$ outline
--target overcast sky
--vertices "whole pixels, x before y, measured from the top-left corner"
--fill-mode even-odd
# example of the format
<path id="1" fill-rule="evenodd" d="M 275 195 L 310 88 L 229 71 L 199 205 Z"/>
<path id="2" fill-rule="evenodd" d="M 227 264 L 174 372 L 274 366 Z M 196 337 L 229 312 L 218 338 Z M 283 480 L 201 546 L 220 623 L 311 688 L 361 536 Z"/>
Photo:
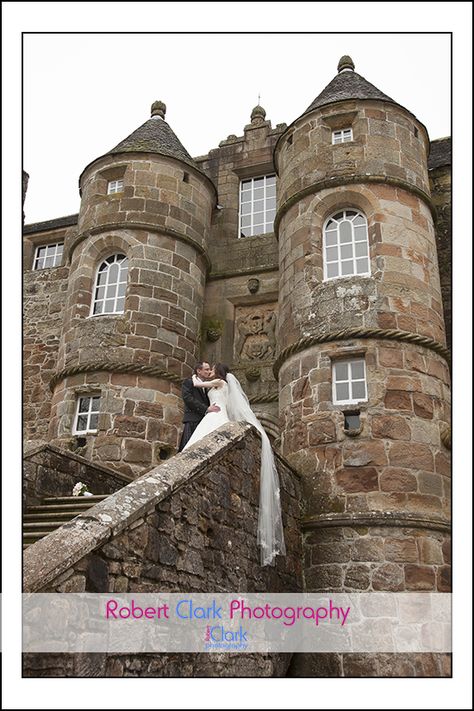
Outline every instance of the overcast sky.
<path id="1" fill-rule="evenodd" d="M 112 148 L 148 119 L 152 102 L 158 98 L 167 104 L 166 119 L 190 154 L 195 156 L 207 153 L 230 134 L 241 135 L 260 94 L 260 101 L 273 125 L 283 122 L 290 123 L 301 114 L 336 74 L 339 59 L 344 53 L 352 56 L 356 71 L 382 91 L 416 115 L 426 125 L 431 139 L 450 135 L 450 33 L 354 34 L 309 33 L 303 34 L 25 34 L 24 39 L 24 167 L 31 177 L 25 205 L 26 224 L 79 212 L 78 178 L 86 164 Z"/>

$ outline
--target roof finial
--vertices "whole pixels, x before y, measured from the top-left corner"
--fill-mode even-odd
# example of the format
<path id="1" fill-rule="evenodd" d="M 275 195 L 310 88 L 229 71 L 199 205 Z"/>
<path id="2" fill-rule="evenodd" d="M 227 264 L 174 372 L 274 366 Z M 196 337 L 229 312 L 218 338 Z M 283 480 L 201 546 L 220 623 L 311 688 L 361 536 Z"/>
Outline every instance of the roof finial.
<path id="1" fill-rule="evenodd" d="M 337 69 L 339 73 L 344 70 L 350 70 L 354 71 L 355 70 L 355 66 L 353 61 L 350 56 L 347 55 L 343 55 L 339 61 Z"/>
<path id="2" fill-rule="evenodd" d="M 161 101 L 156 101 L 152 104 L 151 109 L 151 118 L 156 117 L 160 118 L 164 120 L 166 112 L 166 105 Z"/>
<path id="3" fill-rule="evenodd" d="M 258 104 L 256 107 L 254 107 L 251 113 L 251 123 L 254 124 L 259 124 L 264 122 L 266 116 L 266 112 L 264 108 Z"/>

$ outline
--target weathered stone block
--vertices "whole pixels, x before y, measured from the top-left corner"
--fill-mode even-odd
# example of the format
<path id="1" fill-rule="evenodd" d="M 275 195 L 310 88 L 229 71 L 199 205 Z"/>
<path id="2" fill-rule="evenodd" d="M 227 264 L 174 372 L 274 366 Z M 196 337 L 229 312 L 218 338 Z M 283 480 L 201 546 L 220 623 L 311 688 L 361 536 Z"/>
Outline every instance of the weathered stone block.
<path id="1" fill-rule="evenodd" d="M 368 590 L 370 585 L 370 571 L 369 566 L 357 565 L 349 565 L 345 571 L 344 580 L 344 588 L 363 590 Z"/>
<path id="2" fill-rule="evenodd" d="M 374 591 L 391 591 L 393 592 L 405 590 L 403 567 L 394 563 L 385 563 L 377 568 L 372 575 L 372 586 Z"/>
<path id="3" fill-rule="evenodd" d="M 387 467 L 380 476 L 380 487 L 381 491 L 394 492 L 402 492 L 417 491 L 417 479 L 409 470 Z"/>
<path id="4" fill-rule="evenodd" d="M 412 443 L 408 445 L 403 443 L 394 442 L 390 445 L 389 456 L 390 464 L 394 466 L 405 467 L 414 470 L 419 469 L 427 471 L 434 471 L 433 455 L 429 446 L 424 444 L 416 444 Z"/>
<path id="5" fill-rule="evenodd" d="M 388 438 L 398 440 L 410 440 L 411 436 L 410 426 L 408 424 L 403 418 L 394 416 L 385 416 L 373 416 L 371 420 L 371 427 L 373 436 L 377 438 Z"/>
<path id="6" fill-rule="evenodd" d="M 355 467 L 340 470 L 336 474 L 336 481 L 343 491 L 350 493 L 354 493 L 372 491 L 378 490 L 378 474 L 376 468 L 366 467 Z"/>
<path id="7" fill-rule="evenodd" d="M 362 467 L 371 464 L 374 466 L 382 466 L 388 463 L 383 442 L 364 441 L 359 443 L 348 443 L 343 446 L 343 462 L 345 467 Z"/>
<path id="8" fill-rule="evenodd" d="M 422 418 L 429 419 L 433 419 L 433 398 L 429 396 L 422 393 L 413 393 L 413 402 L 414 410 L 415 414 Z"/>
<path id="9" fill-rule="evenodd" d="M 409 564 L 405 566 L 405 581 L 407 590 L 436 590 L 435 579 L 435 573 L 434 568 L 430 566 L 414 565 Z"/>
<path id="10" fill-rule="evenodd" d="M 384 553 L 386 561 L 401 562 L 418 562 L 418 551 L 415 539 L 411 538 L 407 538 L 399 539 L 393 538 L 385 540 L 384 547 Z"/>

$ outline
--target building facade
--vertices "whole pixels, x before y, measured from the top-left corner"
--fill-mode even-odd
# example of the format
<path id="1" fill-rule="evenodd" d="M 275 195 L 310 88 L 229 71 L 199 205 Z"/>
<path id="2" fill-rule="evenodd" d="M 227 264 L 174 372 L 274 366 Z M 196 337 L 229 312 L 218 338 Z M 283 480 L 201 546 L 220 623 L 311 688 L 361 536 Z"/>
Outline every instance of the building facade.
<path id="1" fill-rule="evenodd" d="M 241 136 L 230 135 L 206 155 L 191 158 L 165 119 L 165 105 L 155 101 L 150 119 L 109 152 L 88 164 L 80 177 L 80 213 L 24 227 L 24 420 L 26 441 L 47 442 L 134 478 L 176 454 L 181 427 L 180 385 L 198 359 L 227 362 L 242 383 L 275 448 L 302 477 L 303 582 L 306 591 L 450 590 L 450 410 L 449 365 L 451 284 L 450 279 L 450 139 L 430 140 L 426 128 L 414 115 L 356 73 L 351 58 L 340 60 L 337 74 L 298 119 L 272 128 L 261 105 L 254 108 Z"/>

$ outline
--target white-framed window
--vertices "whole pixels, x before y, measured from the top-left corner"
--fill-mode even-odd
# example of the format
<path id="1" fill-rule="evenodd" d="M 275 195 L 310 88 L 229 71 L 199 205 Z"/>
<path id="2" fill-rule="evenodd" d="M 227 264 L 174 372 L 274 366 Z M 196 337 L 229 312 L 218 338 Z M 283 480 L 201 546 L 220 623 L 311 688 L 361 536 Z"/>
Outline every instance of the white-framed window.
<path id="1" fill-rule="evenodd" d="M 62 259 L 64 243 L 57 243 L 37 247 L 33 265 L 33 270 L 38 270 L 53 267 L 60 266 Z"/>
<path id="2" fill-rule="evenodd" d="M 244 237 L 267 233 L 273 231 L 273 224 L 276 212 L 276 175 L 269 175 L 256 178 L 242 180 L 240 184 L 239 215 L 239 237 Z"/>
<path id="3" fill-rule="evenodd" d="M 123 184 L 123 179 L 118 180 L 109 181 L 108 183 L 107 194 L 113 194 L 123 192 L 124 182 Z"/>
<path id="4" fill-rule="evenodd" d="M 95 283 L 94 294 L 91 307 L 91 316 L 109 314 L 124 313 L 125 292 L 127 284 L 128 268 L 128 261 L 126 256 L 122 254 L 115 254 L 104 260 L 99 266 Z"/>
<path id="5" fill-rule="evenodd" d="M 73 430 L 73 434 L 80 434 L 93 433 L 97 432 L 98 426 L 98 420 L 100 408 L 100 395 L 92 394 L 88 395 L 82 395 L 78 397 L 77 402 L 75 422 Z"/>
<path id="6" fill-rule="evenodd" d="M 367 221 L 364 215 L 356 210 L 346 209 L 336 213 L 327 220 L 324 226 L 323 252 L 324 280 L 349 276 L 370 276 L 370 270 L 368 232 Z"/>
<path id="7" fill-rule="evenodd" d="M 352 128 L 344 128 L 346 129 L 336 130 L 332 132 L 332 144 L 337 144 L 342 143 L 349 142 L 353 140 Z"/>
<path id="8" fill-rule="evenodd" d="M 332 374 L 333 404 L 339 405 L 352 404 L 367 400 L 367 386 L 365 361 L 362 357 L 352 359 L 334 361 L 332 365 Z"/>

